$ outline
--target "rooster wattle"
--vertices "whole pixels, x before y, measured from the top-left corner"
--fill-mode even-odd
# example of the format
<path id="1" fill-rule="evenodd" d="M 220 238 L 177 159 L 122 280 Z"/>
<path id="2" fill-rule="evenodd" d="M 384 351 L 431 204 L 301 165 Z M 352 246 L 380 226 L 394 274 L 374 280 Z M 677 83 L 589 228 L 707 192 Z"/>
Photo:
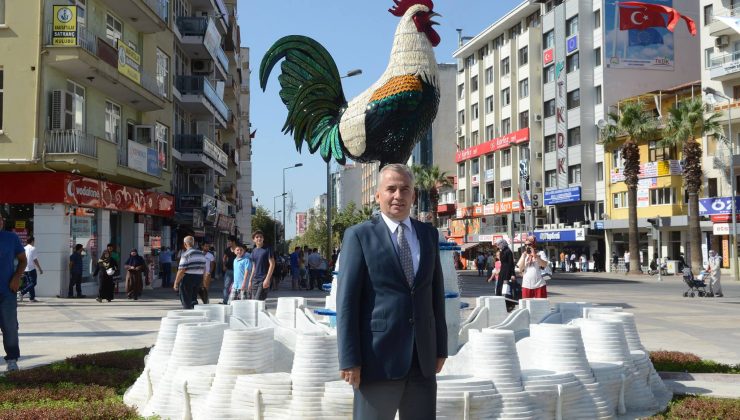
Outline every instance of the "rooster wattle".
<path id="1" fill-rule="evenodd" d="M 389 10 L 392 14 L 402 18 L 396 30 L 389 64 L 379 80 L 360 95 L 347 102 L 341 84 L 341 79 L 334 60 L 322 45 L 309 37 L 293 35 L 281 38 L 266 53 L 261 63 L 259 76 L 261 88 L 265 91 L 268 78 L 274 66 L 283 59 L 279 81 L 281 86 L 280 95 L 289 112 L 283 129 L 284 133 L 292 133 L 298 151 L 305 140 L 311 154 L 318 150 L 326 162 L 333 158 L 342 165 L 348 157 L 359 162 L 379 161 L 382 166 L 389 163 L 406 163 L 414 147 L 427 133 L 437 113 L 439 101 L 437 65 L 433 49 L 441 40 L 433 27 L 436 23 L 432 19 L 436 15 L 432 0 L 394 0 L 395 6 Z"/>

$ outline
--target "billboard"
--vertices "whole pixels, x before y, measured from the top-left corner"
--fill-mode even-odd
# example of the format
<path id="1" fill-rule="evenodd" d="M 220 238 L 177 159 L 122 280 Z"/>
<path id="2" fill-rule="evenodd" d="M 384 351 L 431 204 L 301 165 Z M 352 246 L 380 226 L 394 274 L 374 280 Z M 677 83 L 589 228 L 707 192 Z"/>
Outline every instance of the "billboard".
<path id="1" fill-rule="evenodd" d="M 307 228 L 307 213 L 305 212 L 297 212 L 296 215 L 296 235 L 299 236 L 304 234 Z"/>
<path id="2" fill-rule="evenodd" d="M 662 19 L 665 24 L 665 16 L 652 14 L 638 7 L 627 6 L 617 7 L 618 0 L 605 0 L 604 26 L 604 49 L 605 65 L 609 68 L 631 68 L 657 70 L 673 70 L 675 54 L 674 49 L 674 34 L 658 22 L 652 22 L 656 19 Z M 642 0 L 643 3 L 673 7 L 673 0 Z M 642 29 L 624 29 L 625 27 L 640 28 Z"/>
<path id="3" fill-rule="evenodd" d="M 581 187 L 579 186 L 555 190 L 545 191 L 544 196 L 544 205 L 553 205 L 566 203 L 577 202 L 581 201 Z"/>
<path id="4" fill-rule="evenodd" d="M 53 5 L 53 12 L 52 45 L 59 46 L 64 46 L 77 45 L 77 6 L 61 5 Z"/>

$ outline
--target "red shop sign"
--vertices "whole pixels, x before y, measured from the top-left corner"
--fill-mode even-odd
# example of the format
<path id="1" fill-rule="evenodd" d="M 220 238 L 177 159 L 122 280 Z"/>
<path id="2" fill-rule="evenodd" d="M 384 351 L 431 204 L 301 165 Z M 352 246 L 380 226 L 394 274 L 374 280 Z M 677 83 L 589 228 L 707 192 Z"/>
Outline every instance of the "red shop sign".
<path id="1" fill-rule="evenodd" d="M 525 128 L 494 139 L 476 146 L 474 146 L 456 153 L 456 162 L 459 162 L 475 158 L 493 152 L 512 146 L 510 145 L 525 143 L 529 141 L 529 128 Z"/>
<path id="2" fill-rule="evenodd" d="M 88 178 L 74 177 L 69 176 L 66 180 L 64 202 L 68 204 L 90 207 L 100 207 L 101 203 L 100 185 L 100 181 Z"/>

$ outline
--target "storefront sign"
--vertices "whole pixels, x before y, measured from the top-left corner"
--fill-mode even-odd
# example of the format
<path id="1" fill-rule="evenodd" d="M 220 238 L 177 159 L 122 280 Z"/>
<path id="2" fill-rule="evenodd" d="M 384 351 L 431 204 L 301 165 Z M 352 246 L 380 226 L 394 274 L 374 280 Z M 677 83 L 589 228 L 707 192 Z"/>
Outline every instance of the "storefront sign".
<path id="1" fill-rule="evenodd" d="M 494 214 L 506 214 L 521 210 L 521 203 L 518 201 L 509 201 L 505 202 L 500 202 L 494 203 Z"/>
<path id="2" fill-rule="evenodd" d="M 732 223 L 714 223 L 713 226 L 713 235 L 719 236 L 730 235 L 732 230 Z M 736 233 L 740 233 L 740 224 L 736 224 Z"/>
<path id="3" fill-rule="evenodd" d="M 567 94 L 568 90 L 567 85 L 566 69 L 565 20 L 565 7 L 557 7 L 554 12 L 555 26 L 555 97 L 555 117 L 556 139 L 556 171 L 557 187 L 563 189 L 568 187 L 568 157 L 567 134 L 568 129 L 567 114 Z"/>
<path id="4" fill-rule="evenodd" d="M 577 202 L 581 201 L 581 187 L 577 186 L 559 190 L 545 191 L 544 196 L 544 205 L 553 205 L 557 204 Z"/>
<path id="5" fill-rule="evenodd" d="M 671 160 L 670 161 L 648 162 L 640 164 L 640 168 L 638 178 L 652 178 L 666 176 L 677 176 L 682 175 L 683 171 L 680 160 Z M 622 182 L 625 178 L 621 168 L 616 168 L 611 170 L 610 178 L 612 183 Z"/>
<path id="6" fill-rule="evenodd" d="M 99 185 L 99 181 L 86 178 L 76 177 L 68 179 L 66 185 L 64 202 L 68 204 L 92 207 L 101 207 L 101 195 Z"/>
<path id="7" fill-rule="evenodd" d="M 216 225 L 217 230 L 223 232 L 230 233 L 233 231 L 235 224 L 235 218 L 220 214 L 218 217 Z"/>
<path id="8" fill-rule="evenodd" d="M 72 46 L 77 45 L 77 6 L 61 5 L 53 5 L 53 12 L 52 45 L 59 46 Z"/>
<path id="9" fill-rule="evenodd" d="M 494 169 L 489 169 L 485 170 L 485 182 L 489 182 L 494 180 Z"/>
<path id="10" fill-rule="evenodd" d="M 483 214 L 486 215 L 494 215 L 495 213 L 495 204 L 486 204 L 485 206 L 484 204 Z"/>
<path id="11" fill-rule="evenodd" d="M 125 44 L 125 42 L 121 39 L 117 39 L 118 59 L 118 71 L 125 76 L 140 85 L 141 74 L 140 76 L 140 65 L 141 61 L 140 56 L 134 49 Z"/>
<path id="12" fill-rule="evenodd" d="M 161 175 L 161 171 L 160 162 L 158 158 L 158 154 L 156 149 L 152 148 L 147 148 L 147 166 L 146 173 L 155 176 L 159 177 Z"/>
<path id="13" fill-rule="evenodd" d="M 717 197 L 713 198 L 699 199 L 699 214 L 701 215 L 732 214 L 732 202 L 730 197 Z M 740 196 L 735 196 L 735 207 L 736 213 L 740 213 Z"/>
<path id="14" fill-rule="evenodd" d="M 573 229 L 554 230 L 546 231 L 535 231 L 534 236 L 538 242 L 562 242 L 585 241 L 586 237 L 586 228 L 577 228 Z"/>
<path id="15" fill-rule="evenodd" d="M 136 170 L 140 172 L 147 173 L 147 166 L 148 168 L 147 159 L 148 159 L 147 152 L 147 147 L 143 145 L 133 141 L 127 141 L 128 149 L 128 167 L 132 169 Z"/>
<path id="16" fill-rule="evenodd" d="M 520 144 L 529 142 L 529 128 L 525 128 L 500 137 L 496 138 L 476 146 L 471 147 L 456 153 L 456 162 L 460 162 L 484 155 L 493 152 L 504 149 L 516 144 Z"/>

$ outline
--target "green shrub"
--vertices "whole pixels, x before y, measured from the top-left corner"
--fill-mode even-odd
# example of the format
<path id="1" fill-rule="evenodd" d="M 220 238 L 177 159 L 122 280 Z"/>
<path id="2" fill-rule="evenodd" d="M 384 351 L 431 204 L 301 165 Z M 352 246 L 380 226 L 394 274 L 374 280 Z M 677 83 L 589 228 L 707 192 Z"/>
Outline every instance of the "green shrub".
<path id="1" fill-rule="evenodd" d="M 65 362 L 73 367 L 80 368 L 91 366 L 116 369 L 142 371 L 144 368 L 144 358 L 149 352 L 150 348 L 144 348 L 140 349 L 108 352 L 93 354 L 83 354 L 72 357 L 66 359 Z"/>
<path id="2" fill-rule="evenodd" d="M 41 401 L 72 401 L 76 402 L 89 401 L 99 401 L 117 397 L 113 389 L 98 385 L 82 386 L 75 384 L 59 384 L 55 386 L 48 386 L 29 388 L 8 388 L 0 390 L 0 407 L 28 403 L 35 403 Z"/>
<path id="3" fill-rule="evenodd" d="M 0 420 L 32 420 L 53 419 L 76 420 L 99 420 L 122 419 L 137 419 L 141 418 L 135 410 L 118 401 L 105 400 L 107 401 L 97 401 L 78 404 L 41 404 L 34 406 L 27 406 L 4 408 L 0 409 Z"/>
<path id="4" fill-rule="evenodd" d="M 650 352 L 651 361 L 657 371 L 670 372 L 710 373 L 740 373 L 740 365 L 730 365 L 704 360 L 695 354 L 675 351 L 661 351 Z"/>
<path id="5" fill-rule="evenodd" d="M 726 419 L 740 419 L 740 400 L 725 399 L 706 397 L 687 396 L 675 398 L 670 404 L 666 411 L 655 416 L 649 418 L 653 420 L 679 420 L 690 419 L 703 420 Z"/>

